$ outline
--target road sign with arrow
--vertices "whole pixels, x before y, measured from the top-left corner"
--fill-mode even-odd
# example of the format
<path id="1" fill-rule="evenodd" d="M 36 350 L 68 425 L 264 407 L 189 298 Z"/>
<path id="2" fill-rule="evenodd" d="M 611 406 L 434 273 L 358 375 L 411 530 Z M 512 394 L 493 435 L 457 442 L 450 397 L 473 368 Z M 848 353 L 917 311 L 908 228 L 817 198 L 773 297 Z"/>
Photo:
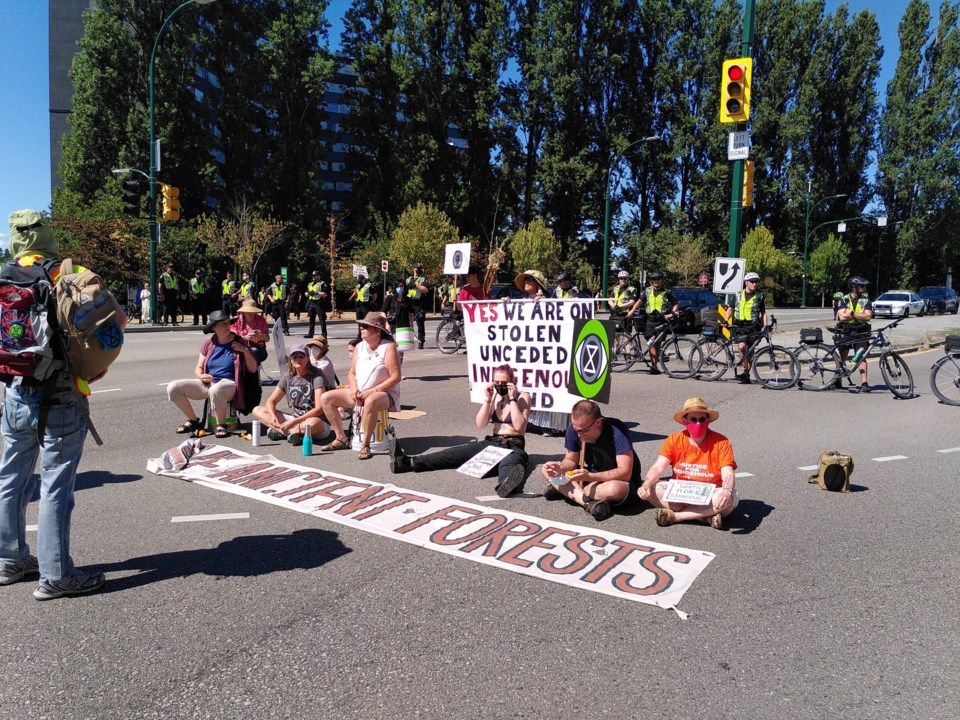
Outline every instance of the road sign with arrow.
<path id="1" fill-rule="evenodd" d="M 715 259 L 713 292 L 719 294 L 730 294 L 740 292 L 743 288 L 743 279 L 746 259 L 738 258 L 719 257 Z"/>

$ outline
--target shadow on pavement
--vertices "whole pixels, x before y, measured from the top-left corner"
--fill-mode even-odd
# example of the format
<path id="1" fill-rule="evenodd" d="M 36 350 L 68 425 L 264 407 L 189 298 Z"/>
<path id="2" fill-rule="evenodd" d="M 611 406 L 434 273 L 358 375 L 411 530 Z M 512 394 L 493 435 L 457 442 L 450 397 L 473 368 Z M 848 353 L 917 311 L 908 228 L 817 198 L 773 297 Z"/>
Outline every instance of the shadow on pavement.
<path id="1" fill-rule="evenodd" d="M 352 552 L 338 538 L 337 533 L 326 530 L 306 529 L 283 535 L 242 536 L 220 543 L 217 547 L 162 553 L 134 558 L 117 563 L 94 566 L 90 569 L 108 574 L 134 570 L 141 571 L 136 574 L 124 577 L 110 578 L 103 591 L 109 593 L 127 590 L 147 584 L 201 573 L 216 577 L 249 577 L 290 570 L 315 568 Z"/>
<path id="2" fill-rule="evenodd" d="M 143 475 L 129 474 L 115 474 L 105 471 L 97 470 L 95 471 L 88 471 L 77 474 L 75 484 L 75 490 L 84 490 L 114 484 L 132 482 L 143 479 Z"/>
<path id="3" fill-rule="evenodd" d="M 774 510 L 773 506 L 768 505 L 762 501 L 750 499 L 741 499 L 740 503 L 730 516 L 725 519 L 725 524 L 732 534 L 749 534 L 758 528 L 763 519 Z"/>
<path id="4" fill-rule="evenodd" d="M 464 378 L 468 377 L 466 373 L 462 374 L 452 375 L 413 376 L 404 376 L 404 380 L 416 380 L 426 382 L 439 382 L 446 381 L 451 379 Z"/>

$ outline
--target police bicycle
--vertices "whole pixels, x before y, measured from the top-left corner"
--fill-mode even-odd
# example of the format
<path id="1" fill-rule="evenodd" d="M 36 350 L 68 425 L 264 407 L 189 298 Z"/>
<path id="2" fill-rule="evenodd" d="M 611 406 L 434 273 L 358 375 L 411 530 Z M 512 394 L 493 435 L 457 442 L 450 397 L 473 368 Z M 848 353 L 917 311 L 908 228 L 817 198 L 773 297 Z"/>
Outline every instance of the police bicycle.
<path id="1" fill-rule="evenodd" d="M 743 356 L 750 360 L 753 377 L 764 388 L 778 390 L 787 389 L 796 384 L 800 376 L 800 364 L 795 354 L 786 348 L 772 343 L 771 334 L 777 323 L 776 318 L 771 316 L 769 325 L 738 338 L 735 334 L 737 328 L 718 324 L 714 327 L 705 326 L 697 343 L 702 360 L 694 372 L 700 380 L 717 381 L 730 369 L 736 367 L 736 344 L 742 341 L 746 346 Z M 724 326 L 734 331 L 728 338 L 723 335 Z"/>
<path id="2" fill-rule="evenodd" d="M 854 384 L 851 378 L 861 362 L 876 350 L 880 350 L 878 363 L 885 383 L 896 398 L 907 399 L 913 396 L 914 384 L 911 372 L 900 354 L 891 349 L 891 344 L 884 335 L 884 331 L 890 330 L 902 322 L 900 318 L 882 328 L 862 334 L 845 334 L 836 330 L 834 334 L 834 345 L 823 343 L 821 328 L 801 330 L 801 345 L 796 352 L 801 365 L 800 388 L 820 391 L 842 386 L 842 378 L 846 378 L 850 387 Z M 846 348 L 854 353 L 848 364 L 840 355 L 840 350 Z"/>
<path id="3" fill-rule="evenodd" d="M 626 372 L 639 360 L 651 368 L 650 353 L 653 346 L 659 343 L 659 353 L 657 362 L 665 373 L 672 378 L 683 379 L 691 377 L 695 369 L 699 364 L 699 350 L 696 343 L 691 339 L 677 335 L 675 330 L 677 323 L 675 319 L 655 325 L 653 337 L 648 342 L 642 332 L 629 330 L 629 318 L 620 317 L 617 321 L 617 327 L 611 351 L 611 361 L 610 368 L 612 372 Z"/>
<path id="4" fill-rule="evenodd" d="M 465 342 L 463 319 L 462 313 L 456 312 L 451 308 L 446 308 L 442 310 L 443 317 L 436 331 L 436 341 L 438 349 L 445 354 L 452 354 L 458 352 L 463 346 Z"/>
<path id="5" fill-rule="evenodd" d="M 960 406 L 960 335 L 946 336 L 944 356 L 937 360 L 931 368 L 930 377 L 931 388 L 935 395 L 944 403 L 949 405 Z"/>

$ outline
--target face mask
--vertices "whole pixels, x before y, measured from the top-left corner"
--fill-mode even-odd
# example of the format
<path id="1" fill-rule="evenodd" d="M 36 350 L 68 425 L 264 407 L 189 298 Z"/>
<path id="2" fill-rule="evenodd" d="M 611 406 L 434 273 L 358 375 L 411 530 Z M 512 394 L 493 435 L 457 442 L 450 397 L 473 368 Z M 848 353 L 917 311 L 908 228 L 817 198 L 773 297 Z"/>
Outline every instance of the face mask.
<path id="1" fill-rule="evenodd" d="M 685 426 L 693 440 L 701 440 L 705 435 L 708 428 L 708 423 L 691 423 L 687 422 Z"/>
<path id="2" fill-rule="evenodd" d="M 401 287 L 397 287 L 395 290 L 396 295 L 399 297 L 403 295 L 404 289 Z"/>
<path id="3" fill-rule="evenodd" d="M 503 385 L 505 386 L 495 386 L 495 390 L 500 396 L 504 396 L 507 394 L 508 390 L 507 386 Z"/>

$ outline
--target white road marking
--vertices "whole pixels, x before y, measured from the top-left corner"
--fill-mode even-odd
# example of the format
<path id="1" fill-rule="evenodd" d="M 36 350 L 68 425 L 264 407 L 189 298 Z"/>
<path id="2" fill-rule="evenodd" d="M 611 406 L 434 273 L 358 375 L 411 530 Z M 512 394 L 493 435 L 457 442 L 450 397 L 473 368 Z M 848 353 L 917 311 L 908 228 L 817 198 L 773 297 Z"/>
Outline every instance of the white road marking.
<path id="1" fill-rule="evenodd" d="M 91 394 L 95 394 L 102 393 L 122 391 L 122 388 L 109 388 L 111 389 L 107 389 L 97 390 L 91 391 Z"/>
<path id="2" fill-rule="evenodd" d="M 808 466 L 801 466 L 797 467 L 798 470 L 805 471 L 817 470 L 819 467 L 819 465 L 812 465 Z"/>
<path id="3" fill-rule="evenodd" d="M 746 472 L 737 472 L 739 473 L 735 473 L 735 478 L 748 477 L 753 477 L 753 474 Z"/>
<path id="4" fill-rule="evenodd" d="M 908 459 L 908 456 L 898 455 L 893 456 L 888 456 L 882 457 L 872 458 L 873 461 L 880 462 L 884 462 L 897 460 Z"/>
<path id="5" fill-rule="evenodd" d="M 31 532 L 36 532 L 37 530 L 37 525 L 27 525 L 26 527 L 26 531 Z"/>
<path id="6" fill-rule="evenodd" d="M 241 519 L 249 519 L 250 515 L 249 512 L 244 512 L 240 513 L 233 513 L 215 514 L 188 516 L 175 516 L 171 518 L 171 523 L 206 521 Z"/>
<path id="7" fill-rule="evenodd" d="M 489 502 L 502 500 L 505 498 L 502 498 L 497 495 L 493 495 L 491 496 L 477 496 L 476 499 L 479 502 Z"/>
<path id="8" fill-rule="evenodd" d="M 960 452 L 960 447 L 953 447 L 955 448 L 950 448 L 937 450 L 938 453 L 942 453 L 946 454 L 947 453 Z"/>
<path id="9" fill-rule="evenodd" d="M 484 496 L 477 496 L 476 500 L 480 502 L 490 502 L 508 499 L 529 498 L 537 498 L 543 495 L 539 493 L 523 492 L 513 494 L 508 498 L 502 498 L 498 495 Z"/>

